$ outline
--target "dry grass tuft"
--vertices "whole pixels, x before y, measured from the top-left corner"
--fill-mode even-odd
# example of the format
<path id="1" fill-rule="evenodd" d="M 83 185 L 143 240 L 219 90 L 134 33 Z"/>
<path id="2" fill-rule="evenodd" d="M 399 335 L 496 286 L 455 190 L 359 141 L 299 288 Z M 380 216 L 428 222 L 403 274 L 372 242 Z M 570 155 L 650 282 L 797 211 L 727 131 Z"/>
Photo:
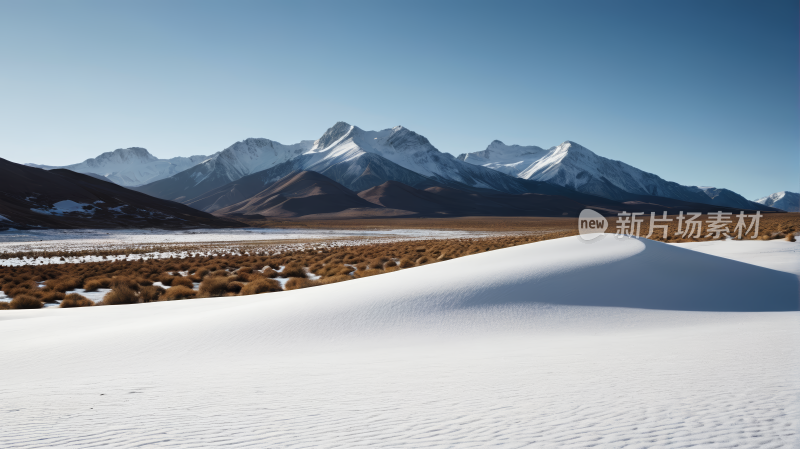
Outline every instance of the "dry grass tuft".
<path id="1" fill-rule="evenodd" d="M 104 305 L 117 305 L 138 303 L 139 301 L 135 291 L 123 284 L 119 284 L 104 296 L 102 303 Z"/>
<path id="2" fill-rule="evenodd" d="M 166 291 L 162 286 L 149 286 L 141 287 L 139 295 L 142 302 L 153 302 L 158 301 L 161 295 Z"/>
<path id="3" fill-rule="evenodd" d="M 86 307 L 93 306 L 96 304 L 89 299 L 79 294 L 75 293 L 71 293 L 66 296 L 59 306 L 61 308 Z"/>
<path id="4" fill-rule="evenodd" d="M 415 263 L 407 257 L 402 257 L 397 265 L 401 268 L 407 268 L 414 267 Z"/>
<path id="5" fill-rule="evenodd" d="M 50 279 L 45 282 L 45 289 L 60 292 L 65 292 L 69 290 L 74 290 L 82 285 L 82 280 L 79 278 L 67 278 L 65 279 Z"/>
<path id="6" fill-rule="evenodd" d="M 286 283 L 285 288 L 287 291 L 290 290 L 305 288 L 314 286 L 315 282 L 310 280 L 306 278 L 295 277 L 291 277 Z"/>
<path id="7" fill-rule="evenodd" d="M 280 274 L 281 277 L 288 278 L 306 278 L 307 275 L 303 267 L 298 265 L 286 265 Z"/>
<path id="8" fill-rule="evenodd" d="M 65 293 L 58 291 L 52 290 L 54 291 L 50 291 L 44 292 L 40 298 L 41 301 L 45 303 L 56 303 L 65 299 Z"/>
<path id="9" fill-rule="evenodd" d="M 390 259 L 388 258 L 384 256 L 384 257 L 375 258 L 369 262 L 369 268 L 374 269 L 383 269 L 384 263 L 385 263 Z"/>
<path id="10" fill-rule="evenodd" d="M 139 285 L 136 280 L 125 277 L 115 277 L 110 281 L 111 288 L 119 287 L 121 286 L 129 288 L 130 290 L 137 291 L 139 290 Z"/>
<path id="11" fill-rule="evenodd" d="M 189 299 L 193 298 L 197 296 L 197 292 L 190 288 L 183 285 L 177 285 L 179 286 L 174 286 L 166 290 L 158 299 L 160 301 L 167 301 Z"/>
<path id="12" fill-rule="evenodd" d="M 215 297 L 224 296 L 228 291 L 228 281 L 227 277 L 209 276 L 202 281 L 200 285 L 197 297 Z"/>
<path id="13" fill-rule="evenodd" d="M 237 294 L 241 291 L 244 286 L 245 285 L 241 282 L 235 281 L 229 281 L 227 285 L 227 290 L 229 293 L 233 293 Z"/>
<path id="14" fill-rule="evenodd" d="M 328 284 L 341 282 L 353 279 L 353 277 L 348 275 L 334 275 L 336 276 L 327 277 L 314 281 L 314 285 L 324 285 Z"/>
<path id="15" fill-rule="evenodd" d="M 143 278 L 140 278 L 136 279 L 136 281 L 139 285 L 143 287 L 145 286 L 149 286 L 153 285 L 153 281 Z"/>
<path id="16" fill-rule="evenodd" d="M 92 292 L 96 291 L 101 288 L 109 288 L 112 279 L 94 279 L 86 281 L 83 287 L 86 292 Z"/>
<path id="17" fill-rule="evenodd" d="M 245 285 L 240 291 L 240 295 L 250 295 L 271 292 L 275 292 L 282 291 L 280 283 L 272 279 L 262 278 L 263 279 L 258 279 Z"/>
<path id="18" fill-rule="evenodd" d="M 191 289 L 195 286 L 191 279 L 184 277 L 175 277 L 172 281 L 172 285 L 173 287 L 182 286 L 187 287 Z"/>
<path id="19" fill-rule="evenodd" d="M 43 303 L 37 297 L 30 295 L 22 294 L 14 297 L 9 304 L 9 308 L 14 309 L 38 309 L 43 307 Z"/>
<path id="20" fill-rule="evenodd" d="M 159 283 L 160 281 L 162 285 L 168 286 L 172 286 L 173 280 L 174 282 L 175 277 L 171 275 L 163 275 L 158 278 Z"/>
<path id="21" fill-rule="evenodd" d="M 365 269 L 367 270 L 360 271 L 356 271 L 354 275 L 355 278 L 360 278 L 381 274 L 385 272 L 383 270 L 375 269 Z"/>

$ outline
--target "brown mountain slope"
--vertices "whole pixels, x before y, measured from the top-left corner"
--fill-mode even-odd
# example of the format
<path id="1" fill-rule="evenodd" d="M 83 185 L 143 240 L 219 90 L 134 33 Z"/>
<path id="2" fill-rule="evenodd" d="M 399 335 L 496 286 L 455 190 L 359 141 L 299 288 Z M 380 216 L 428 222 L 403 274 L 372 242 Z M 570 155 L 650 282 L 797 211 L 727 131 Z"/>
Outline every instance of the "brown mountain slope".
<path id="1" fill-rule="evenodd" d="M 378 207 L 364 200 L 347 188 L 325 176 L 315 172 L 307 171 L 300 171 L 287 176 L 247 199 L 230 206 L 215 211 L 215 215 L 221 216 L 254 215 L 273 217 L 297 217 L 315 214 L 322 214 L 335 213 L 356 208 L 377 209 Z"/>
<path id="2" fill-rule="evenodd" d="M 374 204 L 389 208 L 409 211 L 421 216 L 542 216 L 577 215 L 586 205 L 568 198 L 552 195 L 528 194 L 517 195 L 501 194 L 490 195 L 463 191 L 447 187 L 431 187 L 424 190 L 417 189 L 392 181 L 390 181 L 379 186 L 360 192 L 359 196 Z"/>
<path id="3" fill-rule="evenodd" d="M 422 190 L 394 181 L 389 181 L 356 194 L 333 180 L 315 172 L 305 171 L 291 174 L 244 201 L 215 211 L 215 215 L 233 218 L 262 218 L 345 219 L 390 217 L 463 217 L 467 216 L 546 217 L 577 216 L 584 208 L 591 208 L 605 215 L 615 215 L 621 211 L 650 212 L 675 214 L 680 211 L 705 212 L 720 210 L 729 211 L 733 210 L 711 205 L 685 202 L 668 198 L 646 197 L 647 201 L 621 202 L 579 193 L 577 199 L 559 195 L 530 193 L 520 194 L 485 193 L 469 192 L 447 187 L 432 187 Z M 240 190 L 240 186 L 232 182 L 224 196 Z"/>
<path id="4" fill-rule="evenodd" d="M 0 158 L 0 230 L 9 228 L 28 229 L 37 227 L 70 229 L 75 228 L 120 228 L 151 227 L 168 228 L 213 227 L 239 227 L 241 223 L 222 219 L 181 204 L 152 197 L 94 177 L 63 169 L 47 170 L 21 165 Z"/>

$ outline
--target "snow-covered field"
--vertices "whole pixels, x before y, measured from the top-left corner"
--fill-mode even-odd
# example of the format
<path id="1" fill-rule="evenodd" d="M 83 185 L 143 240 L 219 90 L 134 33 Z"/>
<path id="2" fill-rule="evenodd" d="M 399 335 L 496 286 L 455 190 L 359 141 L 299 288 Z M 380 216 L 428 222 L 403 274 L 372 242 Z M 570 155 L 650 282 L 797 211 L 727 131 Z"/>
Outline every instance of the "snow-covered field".
<path id="1" fill-rule="evenodd" d="M 786 242 L 717 242 L 697 251 L 646 240 L 605 238 L 590 245 L 574 236 L 488 252 L 421 267 L 314 288 L 261 295 L 74 309 L 0 311 L 0 447 L 524 447 L 798 447 L 800 441 L 800 324 L 798 274 L 788 263 L 771 270 L 768 256 L 755 265 L 710 255 L 783 253 L 799 244 Z"/>
<path id="2" fill-rule="evenodd" d="M 136 260 L 143 257 L 152 258 L 184 257 L 226 254 L 240 254 L 245 246 L 251 250 L 256 249 L 274 253 L 318 247 L 333 247 L 372 244 L 404 240 L 475 238 L 499 235 L 495 232 L 411 229 L 363 230 L 326 230 L 249 228 L 245 229 L 204 229 L 177 231 L 154 229 L 132 230 L 52 230 L 0 231 L 0 257 L 0 266 L 12 266 L 90 262 L 112 259 Z M 86 252 L 91 254 L 59 256 L 18 256 L 19 253 L 39 253 L 44 252 L 64 254 Z M 97 255 L 109 251 L 123 252 L 124 254 L 109 256 Z"/>
<path id="3" fill-rule="evenodd" d="M 0 248 L 46 248 L 56 242 L 66 248 L 83 248 L 94 245 L 113 245 L 179 243 L 205 243 L 280 240 L 315 239 L 326 239 L 352 237 L 380 237 L 387 236 L 433 238 L 451 238 L 474 233 L 470 231 L 430 230 L 422 229 L 359 230 L 293 229 L 273 228 L 239 228 L 235 229 L 213 229 L 179 230 L 175 231 L 156 229 L 128 230 L 46 230 L 4 231 L 0 232 Z"/>

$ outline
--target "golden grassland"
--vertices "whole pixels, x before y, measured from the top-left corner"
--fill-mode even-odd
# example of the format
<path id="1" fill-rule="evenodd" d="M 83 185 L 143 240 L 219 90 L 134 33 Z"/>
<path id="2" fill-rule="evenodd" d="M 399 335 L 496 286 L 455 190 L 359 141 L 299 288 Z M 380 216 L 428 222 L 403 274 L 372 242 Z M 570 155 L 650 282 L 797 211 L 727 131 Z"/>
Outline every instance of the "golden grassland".
<path id="1" fill-rule="evenodd" d="M 252 227 L 328 229 L 370 230 L 421 229 L 502 232 L 557 232 L 577 231 L 578 220 L 574 217 L 455 217 L 451 218 L 380 218 L 337 220 L 321 220 L 285 219 L 281 220 L 269 219 L 258 220 L 252 219 L 241 220 Z M 773 239 L 776 234 L 800 230 L 800 213 L 764 213 L 760 220 L 760 235 L 769 235 Z M 668 235 L 672 236 L 669 241 L 674 242 L 677 229 L 677 216 L 671 215 L 670 229 Z M 638 218 L 643 219 L 642 228 L 642 236 L 646 236 L 649 230 L 650 214 Z M 606 232 L 616 233 L 617 217 L 607 217 L 610 227 Z M 708 215 L 703 214 L 700 218 L 704 223 L 703 230 L 705 232 Z M 736 220 L 735 215 L 732 219 L 731 231 L 735 225 Z M 661 236 L 660 240 L 664 240 L 662 231 Z M 654 234 L 653 239 L 660 239 Z M 663 218 L 658 214 L 655 218 Z"/>
<path id="2" fill-rule="evenodd" d="M 311 227 L 338 229 L 412 228 L 511 231 L 527 231 L 523 233 L 490 237 L 405 241 L 360 245 L 292 250 L 276 255 L 257 254 L 208 256 L 128 261 L 124 260 L 71 264 L 0 267 L 0 289 L 11 298 L 11 302 L 0 302 L 0 308 L 40 308 L 46 303 L 60 303 L 60 307 L 78 307 L 98 305 L 114 305 L 190 299 L 201 297 L 223 297 L 273 292 L 284 290 L 276 278 L 285 278 L 285 290 L 312 287 L 426 265 L 478 253 L 578 234 L 576 218 L 467 217 L 454 219 L 397 219 L 349 220 L 349 228 L 336 221 L 316 221 L 305 223 Z M 762 240 L 779 239 L 794 240 L 794 236 L 800 229 L 800 214 L 765 214 L 761 219 L 758 238 Z M 707 236 L 707 216 L 703 216 L 702 238 L 698 239 L 676 237 L 677 220 L 670 222 L 666 239 L 660 229 L 649 238 L 674 243 L 714 239 Z M 91 291 L 111 288 L 98 304 L 73 291 L 79 288 Z M 649 217 L 644 217 L 640 234 L 643 238 L 649 232 Z M 616 232 L 616 217 L 609 217 L 608 233 Z M 153 285 L 157 281 L 165 287 Z"/>
<path id="3" fill-rule="evenodd" d="M 569 230 L 576 227 L 577 219 L 561 217 L 450 217 L 446 218 L 378 218 L 327 220 L 283 219 L 238 219 L 251 227 L 324 229 L 369 230 L 417 229 L 508 232 Z"/>

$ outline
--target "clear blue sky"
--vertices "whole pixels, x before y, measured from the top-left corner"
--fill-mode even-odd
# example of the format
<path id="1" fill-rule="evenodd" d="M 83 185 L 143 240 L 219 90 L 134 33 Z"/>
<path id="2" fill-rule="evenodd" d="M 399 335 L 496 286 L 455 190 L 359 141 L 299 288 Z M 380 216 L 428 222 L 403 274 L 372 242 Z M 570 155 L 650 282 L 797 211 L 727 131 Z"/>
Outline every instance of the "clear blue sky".
<path id="1" fill-rule="evenodd" d="M 143 146 L 159 157 L 213 153 L 247 137 L 265 137 L 284 143 L 317 138 L 339 119 L 369 130 L 403 125 L 425 136 L 439 149 L 454 154 L 482 150 L 492 141 L 549 147 L 571 139 L 598 153 L 683 184 L 728 187 L 751 199 L 782 190 L 800 191 L 798 59 L 798 1 L 790 1 L 454 1 L 28 1 L 0 1 L 0 157 L 19 162 L 69 164 L 121 147 Z"/>

